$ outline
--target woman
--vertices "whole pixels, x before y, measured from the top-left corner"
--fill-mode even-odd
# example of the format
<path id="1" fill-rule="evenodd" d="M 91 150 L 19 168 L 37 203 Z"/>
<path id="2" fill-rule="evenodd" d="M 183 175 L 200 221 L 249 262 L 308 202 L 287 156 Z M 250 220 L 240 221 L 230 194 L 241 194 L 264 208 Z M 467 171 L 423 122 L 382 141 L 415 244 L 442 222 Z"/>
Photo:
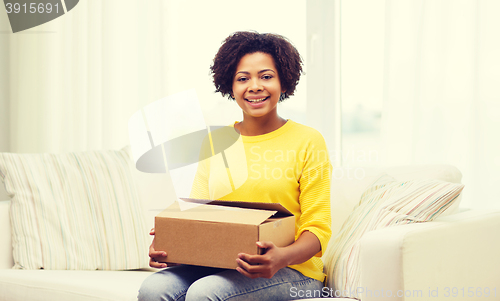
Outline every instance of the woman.
<path id="1" fill-rule="evenodd" d="M 236 32 L 226 39 L 215 57 L 211 68 L 217 92 L 236 101 L 243 113 L 243 121 L 234 123 L 234 128 L 241 134 L 247 159 L 248 178 L 241 187 L 218 199 L 280 203 L 296 216 L 296 234 L 294 243 L 284 248 L 276 247 L 272 242 L 262 241 L 256 244 L 265 250 L 264 255 L 239 254 L 236 259 L 238 266 L 236 270 L 231 270 L 183 265 L 171 267 L 158 272 L 147 278 L 140 289 L 139 300 L 288 300 L 295 296 L 319 296 L 324 278 L 320 256 L 325 249 L 331 234 L 330 225 L 330 181 L 331 167 L 323 137 L 316 130 L 280 117 L 277 112 L 277 104 L 293 94 L 302 72 L 302 63 L 299 53 L 287 39 L 279 35 L 250 32 Z M 211 198 L 217 190 L 216 176 L 206 164 L 200 164 L 193 186 L 193 197 Z M 154 240 L 150 248 L 150 266 L 163 269 L 167 264 L 157 262 L 156 258 L 168 255 L 164 252 L 154 251 Z"/>

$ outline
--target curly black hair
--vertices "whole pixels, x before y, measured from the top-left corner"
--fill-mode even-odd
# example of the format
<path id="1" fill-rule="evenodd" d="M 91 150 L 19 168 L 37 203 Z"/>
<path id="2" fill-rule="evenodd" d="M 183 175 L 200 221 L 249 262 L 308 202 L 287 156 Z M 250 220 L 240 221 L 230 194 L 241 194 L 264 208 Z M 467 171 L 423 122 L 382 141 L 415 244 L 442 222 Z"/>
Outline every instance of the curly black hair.
<path id="1" fill-rule="evenodd" d="M 281 88 L 286 91 L 280 95 L 280 102 L 293 95 L 302 73 L 302 58 L 297 50 L 288 39 L 280 35 L 268 33 L 262 33 L 244 31 L 240 31 L 232 34 L 224 40 L 216 55 L 210 68 L 216 90 L 215 92 L 219 92 L 230 99 L 234 99 L 232 96 L 232 87 L 237 65 L 242 57 L 247 54 L 258 52 L 267 53 L 273 57 L 278 73 L 280 80 Z"/>

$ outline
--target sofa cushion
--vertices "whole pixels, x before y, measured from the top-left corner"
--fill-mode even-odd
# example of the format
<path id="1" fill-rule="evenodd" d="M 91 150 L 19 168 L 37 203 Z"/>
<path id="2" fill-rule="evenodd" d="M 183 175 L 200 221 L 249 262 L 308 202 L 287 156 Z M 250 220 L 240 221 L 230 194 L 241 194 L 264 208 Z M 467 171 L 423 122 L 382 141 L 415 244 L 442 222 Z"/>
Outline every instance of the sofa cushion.
<path id="1" fill-rule="evenodd" d="M 148 230 L 146 226 L 133 173 L 133 163 L 131 159 L 130 150 L 127 148 L 120 151 L 95 151 L 60 154 L 18 154 L 4 153 L 0 154 L 0 176 L 3 180 L 8 194 L 12 197 L 10 213 L 14 262 L 17 269 L 56 269 L 113 270 L 134 269 L 148 266 Z"/>
<path id="2" fill-rule="evenodd" d="M 99 301 L 119 300 L 122 301 L 137 301 L 138 290 L 144 279 L 153 272 L 145 270 L 133 271 L 47 271 L 41 270 L 31 271 L 9 270 L 0 270 L 0 300 L 19 301 L 33 300 L 56 301 L 90 301 L 88 300 Z M 354 299 L 336 298 L 335 301 L 351 301 Z M 325 298 L 306 299 L 310 301 L 319 300 L 325 300 Z"/>
<path id="3" fill-rule="evenodd" d="M 88 300 L 101 301 L 117 300 L 126 301 L 136 301 L 139 288 L 144 279 L 152 273 L 151 271 L 74 271 L 49 270 L 0 270 L 0 300 L 18 301 L 35 300 L 58 301 L 90 301 Z"/>
<path id="4" fill-rule="evenodd" d="M 434 219 L 451 206 L 461 193 L 464 185 L 430 179 L 403 181 L 397 181 L 385 174 L 364 192 L 359 203 L 354 209 L 342 227 L 338 235 L 331 239 L 324 257 L 325 269 L 330 277 L 328 281 L 329 286 L 344 292 L 356 291 L 356 287 L 361 287 L 358 262 L 360 240 L 365 233 L 379 229 L 398 225 L 430 221 Z M 345 297 L 353 297 L 349 295 Z"/>

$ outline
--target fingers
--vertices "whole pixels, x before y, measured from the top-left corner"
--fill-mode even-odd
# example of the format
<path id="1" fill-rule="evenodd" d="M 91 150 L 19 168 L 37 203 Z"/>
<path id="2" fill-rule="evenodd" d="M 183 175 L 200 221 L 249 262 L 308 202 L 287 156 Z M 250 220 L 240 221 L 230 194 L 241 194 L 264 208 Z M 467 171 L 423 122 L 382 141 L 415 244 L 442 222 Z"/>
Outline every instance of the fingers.
<path id="1" fill-rule="evenodd" d="M 167 253 L 163 251 L 157 251 L 153 249 L 150 248 L 149 256 L 153 258 L 162 257 L 166 257 L 167 255 Z"/>
<path id="2" fill-rule="evenodd" d="M 158 261 L 158 259 L 154 257 L 151 257 L 149 263 L 150 267 L 157 268 L 163 268 L 177 266 L 181 264 L 174 263 L 170 263 L 162 262 Z"/>
<path id="3" fill-rule="evenodd" d="M 179 265 L 181 264 L 173 263 L 168 263 L 164 261 L 159 261 L 161 260 L 165 260 L 165 258 L 167 255 L 165 252 L 161 251 L 155 251 L 154 253 L 150 253 L 150 259 L 149 263 L 150 267 L 157 268 L 163 268 L 175 266 Z"/>
<path id="4" fill-rule="evenodd" d="M 158 258 L 163 257 L 164 259 L 167 255 L 167 253 L 163 251 L 156 251 L 154 248 L 154 238 L 149 249 L 149 258 L 150 256 L 149 266 L 153 268 L 158 268 L 158 269 L 162 268 L 166 268 L 168 266 L 176 266 L 179 264 L 169 263 L 167 266 L 167 263 L 158 261 Z M 149 234 L 154 236 L 155 234 L 155 228 L 152 228 Z"/>
<path id="5" fill-rule="evenodd" d="M 150 252 L 149 253 L 150 259 L 149 263 L 150 267 L 157 268 L 163 268 L 167 267 L 167 264 L 164 262 L 160 262 L 159 259 L 161 258 L 165 258 L 167 255 L 167 253 L 163 251 L 155 251 L 155 250 L 150 248 Z"/>
<path id="6" fill-rule="evenodd" d="M 263 255 L 251 255 L 244 253 L 240 253 L 239 255 L 238 253 L 238 258 L 250 265 L 258 265 L 267 264 L 269 261 L 267 256 Z"/>
<path id="7" fill-rule="evenodd" d="M 252 265 L 258 265 L 269 264 L 270 260 L 270 257 L 265 255 L 267 252 L 276 247 L 272 242 L 265 241 L 261 241 L 256 243 L 258 247 L 267 250 L 264 254 L 260 255 L 251 255 L 244 253 L 242 253 L 238 254 L 238 258 L 242 259 L 243 260 Z"/>
<path id="8" fill-rule="evenodd" d="M 165 263 L 156 262 L 153 258 L 150 258 L 149 266 L 153 268 L 159 268 L 157 269 L 166 268 L 167 266 L 167 264 Z"/>
<path id="9" fill-rule="evenodd" d="M 261 268 L 262 267 L 260 267 L 256 265 L 251 265 L 246 262 L 243 260 L 239 258 L 236 260 L 239 267 L 250 273 L 259 273 Z"/>
<path id="10" fill-rule="evenodd" d="M 252 265 L 245 261 L 244 258 L 248 258 L 251 255 L 245 254 L 239 254 L 239 258 L 237 259 L 236 259 L 238 266 L 236 270 L 245 276 L 250 277 L 248 278 L 254 279 L 262 276 L 263 265 Z M 255 259 L 252 260 L 255 262 Z"/>
<path id="11" fill-rule="evenodd" d="M 245 276 L 253 279 L 258 277 L 267 278 L 271 278 L 280 267 L 276 268 L 276 259 L 280 256 L 277 252 L 280 250 L 272 242 L 262 241 L 256 243 L 258 247 L 265 250 L 264 255 L 251 255 L 243 253 L 238 254 L 238 258 L 236 259 L 238 266 L 236 270 Z"/>
<path id="12" fill-rule="evenodd" d="M 261 277 L 261 274 L 259 273 L 255 273 L 251 274 L 246 271 L 242 268 L 241 267 L 237 267 L 236 270 L 240 273 L 249 278 L 253 279 Z"/>
<path id="13" fill-rule="evenodd" d="M 163 253 L 167 254 L 166 253 L 165 251 L 159 251 L 155 250 L 155 243 L 154 238 L 149 248 L 149 251 L 150 257 L 152 253 L 159 252 L 163 254 Z"/>
<path id="14" fill-rule="evenodd" d="M 268 267 L 269 260 L 267 256 L 261 255 L 250 255 L 242 253 L 243 254 L 239 254 L 239 258 L 236 260 L 239 267 L 237 269 L 239 272 L 248 277 L 254 279 L 254 278 L 263 277 L 269 273 L 269 265 Z"/>
<path id="15" fill-rule="evenodd" d="M 158 259 L 161 258 L 165 258 L 167 255 L 168 254 L 164 251 L 158 251 L 154 249 L 154 242 L 153 242 L 150 247 L 149 250 L 149 255 L 150 259 L 149 263 L 150 267 L 157 268 L 164 268 L 168 265 L 163 262 L 158 262 Z"/>
<path id="16" fill-rule="evenodd" d="M 270 248 L 275 247 L 274 243 L 267 241 L 259 241 L 257 242 L 256 243 L 259 248 L 269 249 L 267 248 Z"/>
<path id="17" fill-rule="evenodd" d="M 257 246 L 262 249 L 265 249 L 265 251 L 264 253 L 271 249 L 276 248 L 276 247 L 273 242 L 267 241 L 260 241 L 256 242 Z"/>
<path id="18" fill-rule="evenodd" d="M 275 274 L 271 270 L 269 266 L 265 265 L 251 265 L 238 258 L 237 260 L 238 266 L 236 269 L 237 271 L 245 276 L 250 278 L 253 279 L 261 277 L 264 278 L 270 278 Z"/>

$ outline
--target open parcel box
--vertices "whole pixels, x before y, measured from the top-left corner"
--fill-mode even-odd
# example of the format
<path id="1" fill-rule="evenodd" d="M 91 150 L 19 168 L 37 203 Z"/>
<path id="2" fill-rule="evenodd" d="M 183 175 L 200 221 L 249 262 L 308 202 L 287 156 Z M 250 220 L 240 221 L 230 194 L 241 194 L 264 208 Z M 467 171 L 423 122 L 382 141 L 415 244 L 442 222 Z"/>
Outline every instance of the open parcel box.
<path id="1" fill-rule="evenodd" d="M 226 201 L 215 201 L 188 199 L 182 199 L 189 202 L 204 203 L 187 210 L 180 210 L 178 202 L 176 202 L 155 217 L 155 249 L 167 252 L 167 257 L 164 261 L 175 263 L 196 265 L 235 269 L 237 265 L 236 261 L 238 253 L 245 253 L 253 255 L 262 253 L 255 243 L 259 241 L 272 241 L 276 246 L 281 247 L 287 246 L 294 242 L 295 236 L 295 216 L 280 204 L 274 203 L 261 203 Z"/>

